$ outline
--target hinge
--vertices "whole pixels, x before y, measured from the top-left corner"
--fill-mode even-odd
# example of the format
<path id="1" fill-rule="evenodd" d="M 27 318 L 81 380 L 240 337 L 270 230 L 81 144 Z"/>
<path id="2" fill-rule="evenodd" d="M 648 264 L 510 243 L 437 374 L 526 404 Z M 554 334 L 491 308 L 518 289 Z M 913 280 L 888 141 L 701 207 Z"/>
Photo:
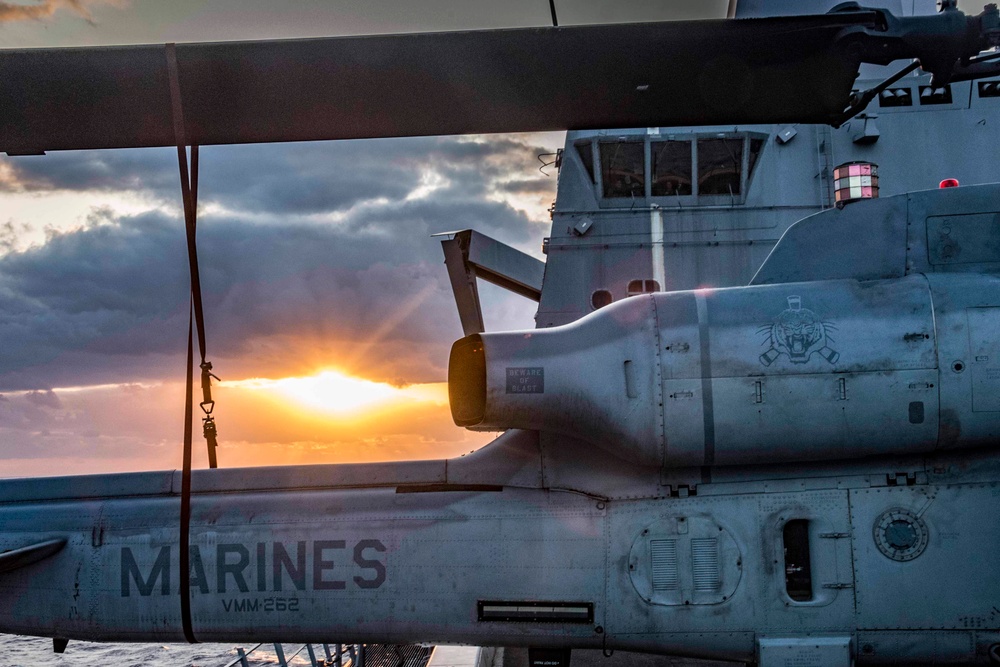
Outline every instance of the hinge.
<path id="1" fill-rule="evenodd" d="M 697 496 L 697 485 L 692 485 L 682 484 L 675 486 L 671 485 L 670 489 L 671 489 L 670 493 L 671 497 L 680 498 L 686 498 L 690 496 Z"/>
<path id="2" fill-rule="evenodd" d="M 886 475 L 886 482 L 888 486 L 911 486 L 916 484 L 916 472 L 898 472 L 896 473 L 891 473 Z"/>
<path id="3" fill-rule="evenodd" d="M 92 547 L 97 548 L 103 546 L 104 542 L 106 527 L 104 518 L 100 516 L 92 528 Z"/>

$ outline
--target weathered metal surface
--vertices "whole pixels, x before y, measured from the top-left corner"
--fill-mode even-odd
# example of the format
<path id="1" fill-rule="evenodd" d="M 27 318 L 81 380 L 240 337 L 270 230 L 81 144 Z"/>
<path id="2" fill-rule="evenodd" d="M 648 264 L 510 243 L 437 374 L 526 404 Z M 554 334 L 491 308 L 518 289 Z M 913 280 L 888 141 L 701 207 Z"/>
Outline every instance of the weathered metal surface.
<path id="1" fill-rule="evenodd" d="M 543 262 L 527 254 L 473 230 L 466 230 L 456 235 L 461 241 L 469 263 L 474 269 L 477 276 L 489 282 L 538 302 L 541 291 L 545 266 Z"/>
<path id="2" fill-rule="evenodd" d="M 997 203 L 1000 199 L 1000 185 L 982 185 L 953 189 L 933 190 L 853 203 L 840 210 L 830 210 L 805 218 L 788 229 L 750 283 L 769 284 L 842 278 L 873 280 L 897 277 L 916 272 L 994 272 L 1000 268 L 1000 238 L 997 231 Z"/>
<path id="3" fill-rule="evenodd" d="M 277 489 L 297 489 L 399 485 L 413 483 L 447 482 L 445 460 L 352 464 L 313 465 L 242 468 L 229 468 L 216 471 L 202 470 L 193 471 L 193 489 L 195 493 L 242 491 L 265 491 Z M 4 480 L 0 487 L 0 504 L 115 498 L 136 498 L 176 494 L 180 492 L 179 471 L 163 471 L 159 472 L 131 473 Z"/>
<path id="4" fill-rule="evenodd" d="M 826 665 L 850 665 L 853 658 L 852 639 L 849 635 L 811 636 L 760 637 L 757 663 L 762 667 L 779 667 L 787 665 L 819 666 Z"/>
<path id="5" fill-rule="evenodd" d="M 366 490 L 228 493 L 194 498 L 192 521 L 192 607 L 195 633 L 203 640 L 252 635 L 280 641 L 317 641 L 320 633 L 358 642 L 390 637 L 398 643 L 441 640 L 483 642 L 489 635 L 519 644 L 532 635 L 549 632 L 516 624 L 477 624 L 471 616 L 478 599 L 582 598 L 600 604 L 604 577 L 603 512 L 582 496 L 507 488 L 495 498 L 473 493 L 396 493 L 394 488 Z M 176 497 L 114 500 L 88 506 L 4 507 L 2 546 L 33 535 L 66 534 L 69 544 L 56 558 L 9 573 L 0 578 L 0 595 L 11 602 L 0 613 L 0 627 L 9 632 L 28 632 L 45 622 L 61 636 L 132 640 L 179 639 L 180 633 L 176 585 Z M 567 626 L 556 635 L 590 639 L 593 629 Z M 91 527 L 99 514 L 105 528 L 100 546 L 91 542 Z M 38 525 L 39 510 L 46 519 L 44 529 Z"/>
<path id="6" fill-rule="evenodd" d="M 637 123 L 645 129 L 568 135 L 538 317 L 542 329 L 594 315 L 565 329 L 508 334 L 500 356 L 486 348 L 496 398 L 526 408 L 529 419 L 473 455 L 445 461 L 204 471 L 194 474 L 191 574 L 195 634 L 201 639 L 436 641 L 654 653 L 775 664 L 987 663 L 1000 652 L 1000 614 L 996 607 L 997 535 L 987 518 L 997 514 L 1000 350 L 995 342 L 1000 304 L 996 237 L 997 185 L 917 193 L 950 176 L 969 184 L 996 180 L 995 132 L 1000 102 L 966 83 L 953 84 L 947 105 L 922 104 L 923 74 L 893 84 L 913 105 L 876 107 L 863 122 L 879 132 L 875 143 L 855 144 L 859 126 L 835 130 L 777 125 L 663 128 L 666 122 L 774 121 L 841 106 L 856 64 L 809 61 L 826 48 L 811 29 L 773 39 L 704 39 L 709 24 L 512 31 L 496 37 L 496 49 L 468 50 L 476 34 L 441 35 L 421 70 L 397 66 L 426 47 L 423 36 L 178 47 L 188 133 L 198 143 L 297 139 Z M 177 472 L 0 482 L 0 558 L 42 543 L 65 547 L 0 575 L 0 630 L 80 639 L 180 640 Z M 9 85 L 0 96 L 0 150 L 171 143 L 160 47 L 84 52 L 3 52 L 0 69 Z M 830 168 L 855 158 L 881 164 L 883 199 L 793 222 L 828 205 Z M 642 178 L 604 171 L 603 151 L 638 141 Z M 702 168 L 698 155 L 721 135 L 744 147 L 739 161 Z M 669 141 L 689 142 L 690 172 L 653 169 Z M 742 57 L 766 60 L 756 88 L 738 86 Z M 490 277 L 513 274 L 500 256 L 468 253 Z M 529 261 L 531 277 L 514 281 L 536 295 L 541 268 Z M 743 288 L 777 242 L 756 286 Z M 486 603 L 509 613 L 506 620 L 481 614 Z M 548 47 L 546 59 L 523 60 L 540 45 Z M 458 99 L 476 113 L 452 116 Z M 114 109 L 139 94 L 126 114 Z M 499 77 L 496 62 L 515 63 Z"/>
<path id="7" fill-rule="evenodd" d="M 1000 588 L 994 577 L 981 578 L 980 573 L 1000 566 L 1000 532 L 994 522 L 983 520 L 1000 504 L 1000 487 L 995 483 L 979 485 L 937 486 L 917 486 L 853 490 L 850 494 L 859 627 L 868 630 L 974 630 L 997 628 L 997 613 L 990 601 L 1000 595 Z M 880 552 L 874 534 L 879 518 L 885 511 L 898 508 L 920 516 L 930 534 L 926 550 L 915 559 L 899 562 Z M 969 567 L 974 560 L 976 567 L 960 576 L 941 576 L 955 569 L 959 561 Z"/>
<path id="8" fill-rule="evenodd" d="M 996 157 L 989 128 L 1000 122 L 1000 98 L 983 98 L 970 83 L 951 83 L 954 102 L 949 105 L 921 105 L 918 91 L 929 83 L 928 75 L 906 77 L 893 88 L 911 92 L 912 106 L 871 108 L 882 134 L 875 144 L 859 145 L 851 140 L 857 129 L 849 124 L 836 130 L 799 124 L 791 141 L 780 139 L 788 124 L 715 127 L 651 127 L 634 130 L 571 132 L 567 138 L 548 253 L 547 280 L 536 321 L 543 327 L 565 324 L 595 310 L 592 295 L 605 289 L 615 301 L 626 297 L 631 280 L 654 278 L 665 291 L 773 282 L 840 278 L 881 279 L 917 272 L 996 272 L 1000 266 L 983 255 L 993 229 L 986 218 L 980 218 L 979 236 L 963 245 L 975 247 L 977 263 L 969 263 L 969 254 L 931 265 L 926 219 L 945 219 L 952 215 L 985 215 L 995 209 L 996 186 L 976 187 L 994 181 Z M 581 161 L 577 145 L 592 146 L 597 158 L 604 143 L 690 141 L 719 135 L 762 135 L 767 138 L 739 200 L 723 203 L 691 198 L 641 196 L 616 202 L 602 196 L 600 161 L 591 175 Z M 882 200 L 856 203 L 814 219 L 807 216 L 822 211 L 834 165 L 856 159 L 880 164 Z M 784 232 L 799 220 L 777 254 L 753 277 Z M 927 193 L 946 176 L 958 179 L 963 187 Z M 574 225 L 586 216 L 593 225 L 584 237 L 573 233 Z M 911 192 L 910 200 L 887 204 L 885 198 Z M 884 77 L 902 65 L 866 74 Z M 651 181 L 652 155 L 646 163 L 645 181 Z M 948 252 L 960 252 L 962 244 L 953 245 Z M 858 82 L 864 88 L 876 80 Z M 900 217 L 911 224 L 897 226 Z"/>
<path id="9" fill-rule="evenodd" d="M 826 122 L 844 109 L 862 53 L 837 41 L 844 28 L 876 31 L 883 18 L 878 13 L 861 11 L 838 15 L 750 20 L 565 27 L 275 41 L 176 45 L 177 61 L 184 102 L 185 135 L 193 145 L 547 130 L 594 127 L 629 127 L 706 122 Z M 0 53 L 0 67 L 5 83 L 0 99 L 0 151 L 26 153 L 50 150 L 174 145 L 163 45 L 78 49 L 8 50 Z M 589 91 L 587 104 L 580 104 L 579 91 Z M 922 47 L 915 44 L 906 55 L 917 56 Z"/>
<path id="10" fill-rule="evenodd" d="M 468 336 L 485 330 L 481 305 L 475 273 L 468 266 L 466 255 L 458 238 L 442 239 L 442 246 L 447 270 L 464 335 Z"/>
<path id="11" fill-rule="evenodd" d="M 903 486 L 887 486 L 903 463 L 884 457 L 801 472 L 782 486 L 780 469 L 761 467 L 717 468 L 721 481 L 692 484 L 688 498 L 637 486 L 635 497 L 612 499 L 558 491 L 601 486 L 610 467 L 580 462 L 574 488 L 554 476 L 536 490 L 516 487 L 537 480 L 523 473 L 544 459 L 565 472 L 567 460 L 547 458 L 538 439 L 511 435 L 477 453 L 481 460 L 510 458 L 523 463 L 496 468 L 463 457 L 444 464 L 449 471 L 478 469 L 477 483 L 511 481 L 495 492 L 433 491 L 400 494 L 390 481 L 378 488 L 280 487 L 282 469 L 258 469 L 259 485 L 273 490 L 237 490 L 237 479 L 194 497 L 192 589 L 196 635 L 207 640 L 253 635 L 275 641 L 316 641 L 318 634 L 335 632 L 346 641 L 440 640 L 539 646 L 592 646 L 744 660 L 753 659 L 757 636 L 794 636 L 802 631 L 862 636 L 878 659 L 893 651 L 926 661 L 950 655 L 956 645 L 972 660 L 1000 636 L 990 616 L 996 592 L 989 582 L 997 566 L 988 555 L 995 539 L 978 517 L 995 513 L 994 483 L 962 483 L 965 470 L 977 470 L 979 479 L 1000 479 L 995 457 L 969 467 L 969 456 L 932 457 L 925 462 L 949 485 L 928 485 L 926 475 L 902 476 Z M 66 548 L 46 559 L 0 577 L 0 595 L 11 603 L 0 608 L 0 628 L 9 632 L 40 632 L 82 639 L 177 640 L 180 636 L 176 589 L 176 495 L 110 496 L 101 501 L 8 501 L 0 504 L 0 551 L 52 539 L 67 539 Z M 692 554 L 681 582 L 700 583 L 708 604 L 650 605 L 633 584 L 636 547 L 652 524 L 667 520 Z M 594 605 L 593 624 L 483 622 L 476 619 L 476 603 L 482 600 L 587 602 Z M 931 533 L 926 551 L 910 562 L 894 562 L 879 552 L 871 531 L 878 517 L 895 506 L 922 516 Z M 792 520 L 809 521 L 813 599 L 800 602 L 787 597 L 782 529 Z M 715 588 L 704 548 L 695 553 L 690 541 L 713 537 L 701 528 L 713 525 L 734 545 L 718 552 L 719 587 Z M 952 635 L 878 634 L 889 619 L 895 628 L 950 628 Z M 941 574 L 960 553 L 972 553 L 959 581 Z M 857 475 L 864 487 L 841 491 L 837 471 Z M 414 484 L 439 479 L 429 466 Z M 681 539 L 680 519 L 696 527 Z M 632 468 L 636 481 L 651 475 Z M 945 593 L 961 584 L 961 597 Z M 102 483 L 113 487 L 116 476 L 108 475 Z M 740 578 L 725 579 L 735 567 Z"/>
<path id="12" fill-rule="evenodd" d="M 65 539 L 57 538 L 44 541 L 7 551 L 0 552 L 0 574 L 13 571 L 40 561 L 57 553 L 66 545 Z"/>
<path id="13" fill-rule="evenodd" d="M 624 300 L 567 326 L 528 332 L 481 334 L 481 355 L 453 354 L 451 379 L 469 378 L 469 387 L 452 395 L 453 408 L 469 418 L 461 423 L 474 428 L 534 429 L 582 440 L 640 466 L 667 467 L 751 463 L 770 463 L 928 452 L 941 447 L 979 446 L 985 433 L 951 434 L 954 421 L 970 419 L 985 426 L 990 418 L 974 415 L 995 411 L 993 391 L 1000 388 L 999 356 L 989 336 L 1000 299 L 1000 282 L 985 276 L 934 276 L 932 292 L 924 275 L 885 281 L 821 281 L 650 295 Z M 941 328 L 941 319 L 954 312 L 975 322 L 973 356 L 961 352 L 959 366 L 939 360 L 938 347 L 969 345 L 966 329 Z M 940 385 L 969 365 L 977 387 L 976 400 L 942 392 Z M 980 308 L 955 310 L 954 304 L 968 300 Z M 478 373 L 465 367 L 482 364 Z"/>
<path id="14" fill-rule="evenodd" d="M 477 283 L 478 278 L 535 301 L 540 300 L 545 263 L 535 258 L 472 229 L 449 233 L 450 237 L 441 241 L 452 289 L 465 336 L 485 331 Z"/>

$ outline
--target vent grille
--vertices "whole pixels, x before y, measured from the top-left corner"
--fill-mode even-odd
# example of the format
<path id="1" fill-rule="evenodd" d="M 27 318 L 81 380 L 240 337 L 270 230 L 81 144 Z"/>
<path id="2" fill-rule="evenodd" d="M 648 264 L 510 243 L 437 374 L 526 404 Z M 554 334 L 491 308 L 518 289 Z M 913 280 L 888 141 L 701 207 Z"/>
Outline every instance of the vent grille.
<path id="1" fill-rule="evenodd" d="M 537 622 L 593 623 L 593 603 L 587 602 L 554 602 L 532 601 L 489 601 L 479 600 L 478 605 L 478 621 L 483 622 L 497 621 L 502 622 L 518 622 L 522 621 Z"/>
<path id="2" fill-rule="evenodd" d="M 650 540 L 650 548 L 652 564 L 652 587 L 654 591 L 675 590 L 679 585 L 679 578 L 676 540 L 670 539 Z"/>
<path id="3" fill-rule="evenodd" d="M 626 563 L 628 575 L 639 598 L 648 605 L 679 606 L 718 605 L 731 599 L 742 577 L 743 563 L 739 546 L 731 533 L 707 516 L 666 516 L 651 523 L 635 537 Z"/>
<path id="4" fill-rule="evenodd" d="M 694 590 L 699 591 L 717 591 L 721 585 L 719 566 L 718 540 L 714 538 L 691 539 L 692 564 L 694 583 Z"/>

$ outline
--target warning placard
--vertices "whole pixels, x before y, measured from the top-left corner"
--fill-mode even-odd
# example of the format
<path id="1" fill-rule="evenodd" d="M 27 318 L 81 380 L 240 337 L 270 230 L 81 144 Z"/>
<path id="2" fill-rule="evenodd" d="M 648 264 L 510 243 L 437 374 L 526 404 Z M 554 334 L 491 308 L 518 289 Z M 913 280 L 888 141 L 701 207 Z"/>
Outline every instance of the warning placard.
<path id="1" fill-rule="evenodd" d="M 544 393 L 544 367 L 508 367 L 506 370 L 506 394 Z"/>

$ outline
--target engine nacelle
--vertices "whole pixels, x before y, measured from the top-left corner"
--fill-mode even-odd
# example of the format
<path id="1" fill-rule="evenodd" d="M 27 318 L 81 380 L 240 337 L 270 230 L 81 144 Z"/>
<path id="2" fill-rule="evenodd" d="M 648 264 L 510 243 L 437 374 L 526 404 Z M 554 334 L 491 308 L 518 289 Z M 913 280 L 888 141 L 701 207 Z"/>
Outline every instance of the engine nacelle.
<path id="1" fill-rule="evenodd" d="M 566 326 L 523 332 L 479 334 L 459 340 L 451 349 L 449 391 L 454 422 L 474 430 L 529 429 L 562 434 L 597 445 L 633 463 L 650 466 L 702 466 L 830 459 L 919 452 L 978 443 L 1000 422 L 1000 412 L 972 415 L 971 395 L 976 374 L 960 378 L 947 359 L 939 372 L 938 336 L 951 337 L 951 347 L 984 361 L 981 378 L 1000 380 L 1000 360 L 970 352 L 964 310 L 959 309 L 953 326 L 936 331 L 934 299 L 926 276 L 913 276 L 896 280 L 861 282 L 844 280 L 651 294 L 622 300 Z M 1000 325 L 1000 308 L 978 308 L 990 315 L 980 335 L 995 341 Z M 942 393 L 940 376 L 947 372 L 950 390 Z"/>

